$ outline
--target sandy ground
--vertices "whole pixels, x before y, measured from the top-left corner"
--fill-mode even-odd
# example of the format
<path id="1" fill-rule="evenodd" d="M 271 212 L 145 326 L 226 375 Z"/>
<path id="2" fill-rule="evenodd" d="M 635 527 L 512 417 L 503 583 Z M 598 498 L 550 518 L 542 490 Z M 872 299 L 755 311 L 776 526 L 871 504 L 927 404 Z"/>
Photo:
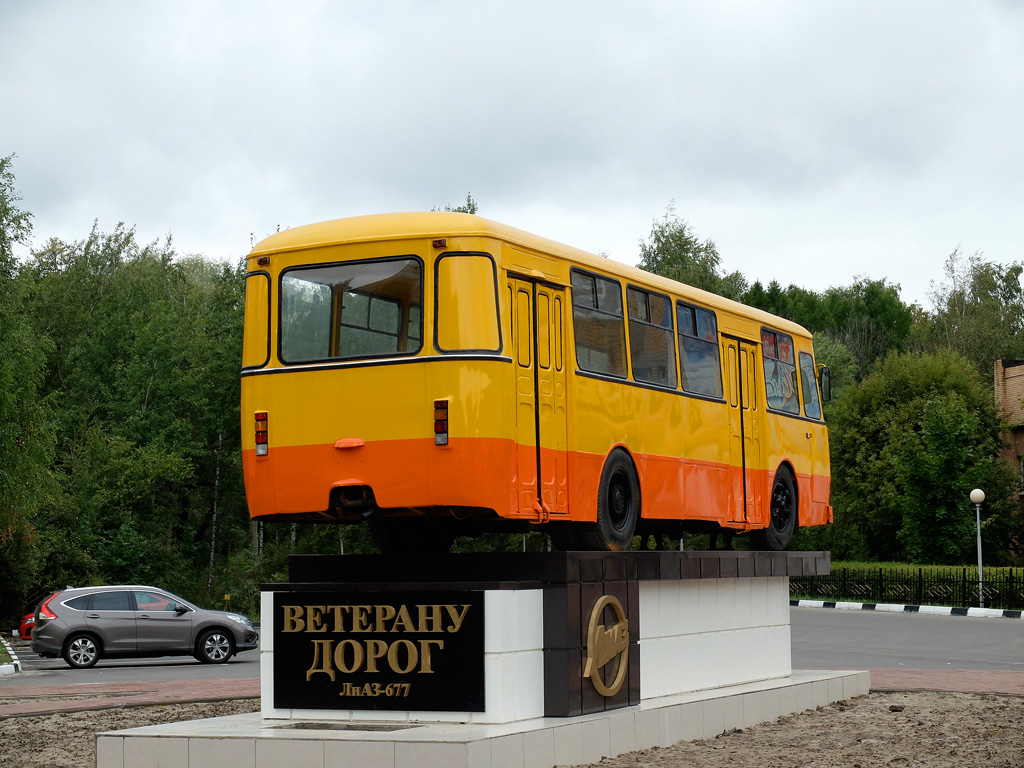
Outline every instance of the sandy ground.
<path id="1" fill-rule="evenodd" d="M 679 743 L 671 747 L 644 750 L 601 761 L 601 768 L 716 768 L 746 766 L 785 768 L 804 766 L 847 768 L 966 768 L 974 766 L 1024 768 L 1024 698 L 998 695 L 925 692 L 876 693 L 778 719 L 770 723 L 730 732 L 713 739 Z M 0 719 L 0 768 L 81 768 L 95 765 L 95 733 L 109 730 L 255 711 L 259 707 L 257 698 L 236 701 L 132 707 L 48 715 Z"/>

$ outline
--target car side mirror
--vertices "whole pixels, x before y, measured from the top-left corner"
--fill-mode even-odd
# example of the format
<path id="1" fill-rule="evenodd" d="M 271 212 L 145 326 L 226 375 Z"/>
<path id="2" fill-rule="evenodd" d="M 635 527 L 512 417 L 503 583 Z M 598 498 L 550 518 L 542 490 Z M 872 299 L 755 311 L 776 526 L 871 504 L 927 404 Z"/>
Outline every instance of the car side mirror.
<path id="1" fill-rule="evenodd" d="M 175 608 L 175 613 L 180 616 L 188 612 L 189 608 L 180 605 Z"/>
<path id="2" fill-rule="evenodd" d="M 821 397 L 823 402 L 829 402 L 831 399 L 831 375 L 830 368 L 825 365 L 819 365 L 819 384 L 821 392 Z"/>

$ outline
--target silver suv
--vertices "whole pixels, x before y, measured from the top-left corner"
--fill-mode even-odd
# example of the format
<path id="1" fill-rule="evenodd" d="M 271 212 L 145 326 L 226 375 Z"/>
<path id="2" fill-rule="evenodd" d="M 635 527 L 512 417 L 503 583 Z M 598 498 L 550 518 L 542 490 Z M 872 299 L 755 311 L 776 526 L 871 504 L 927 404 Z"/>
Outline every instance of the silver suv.
<path id="1" fill-rule="evenodd" d="M 192 655 L 203 662 L 214 663 L 227 662 L 236 652 L 258 648 L 258 633 L 248 618 L 236 613 L 202 609 L 169 592 L 149 586 L 126 585 L 68 589 L 53 593 L 41 602 L 36 610 L 31 648 L 42 657 L 62 657 L 73 668 L 93 667 L 101 657 Z"/>

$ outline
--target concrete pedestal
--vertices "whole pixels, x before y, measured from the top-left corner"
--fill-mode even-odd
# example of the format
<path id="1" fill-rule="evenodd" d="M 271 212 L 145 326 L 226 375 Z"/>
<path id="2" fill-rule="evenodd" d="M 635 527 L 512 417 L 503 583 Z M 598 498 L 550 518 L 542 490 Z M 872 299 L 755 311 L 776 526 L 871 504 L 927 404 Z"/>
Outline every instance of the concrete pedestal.
<path id="1" fill-rule="evenodd" d="M 537 768 L 594 761 L 628 751 L 713 735 L 868 692 L 868 673 L 791 672 L 788 576 L 828 573 L 828 553 L 654 552 L 646 553 L 564 553 L 450 556 L 445 558 L 293 557 L 288 584 L 264 585 L 261 648 L 262 710 L 259 714 L 130 730 L 98 737 L 98 767 L 219 765 L 267 768 L 300 762 L 306 768 L 349 766 L 399 768 L 517 766 Z M 468 687 L 465 710 L 402 707 L 431 684 L 441 697 L 454 674 Z M 411 657 L 432 642 L 432 658 Z"/>

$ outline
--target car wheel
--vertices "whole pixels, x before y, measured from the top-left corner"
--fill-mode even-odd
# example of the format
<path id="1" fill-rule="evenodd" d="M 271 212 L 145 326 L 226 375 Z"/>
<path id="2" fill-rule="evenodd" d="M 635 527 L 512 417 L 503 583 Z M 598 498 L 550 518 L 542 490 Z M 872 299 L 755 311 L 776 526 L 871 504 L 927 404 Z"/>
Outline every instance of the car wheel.
<path id="1" fill-rule="evenodd" d="M 72 635 L 65 643 L 62 652 L 62 657 L 71 668 L 84 669 L 93 667 L 97 662 L 100 656 L 99 647 L 91 636 L 84 634 Z"/>
<path id="2" fill-rule="evenodd" d="M 221 630 L 208 630 L 201 635 L 197 644 L 196 658 L 205 663 L 225 663 L 234 655 L 234 643 L 230 635 Z"/>

